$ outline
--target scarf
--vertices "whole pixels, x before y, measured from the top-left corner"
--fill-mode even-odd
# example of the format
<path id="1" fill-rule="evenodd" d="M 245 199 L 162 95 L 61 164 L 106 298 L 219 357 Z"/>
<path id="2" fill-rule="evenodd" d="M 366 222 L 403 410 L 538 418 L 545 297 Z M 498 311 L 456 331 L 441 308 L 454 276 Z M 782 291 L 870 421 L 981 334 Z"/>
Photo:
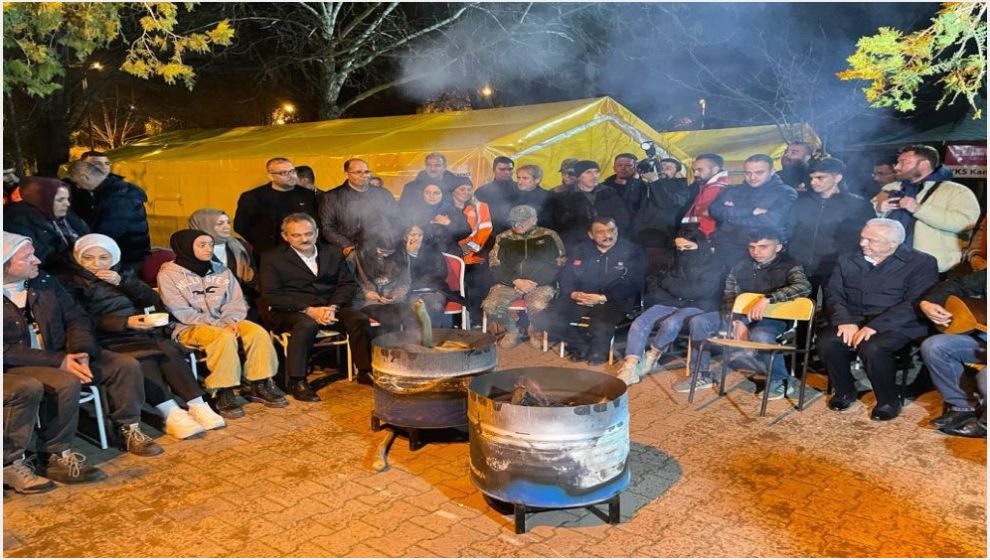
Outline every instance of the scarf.
<path id="1" fill-rule="evenodd" d="M 81 256 L 87 250 L 94 247 L 104 248 L 111 256 L 111 266 L 115 266 L 121 261 L 121 251 L 115 240 L 105 235 L 96 233 L 80 236 L 75 242 L 73 250 L 73 256 L 76 262 L 81 265 Z"/>
<path id="2" fill-rule="evenodd" d="M 175 263 L 180 266 L 201 277 L 204 277 L 212 271 L 211 261 L 204 261 L 197 258 L 194 253 L 193 246 L 197 239 L 204 236 L 213 238 L 209 233 L 199 230 L 187 229 L 175 232 L 170 239 L 170 245 L 176 256 Z"/>
<path id="3" fill-rule="evenodd" d="M 189 217 L 189 228 L 207 232 L 213 237 L 215 244 L 225 244 L 235 259 L 233 266 L 228 262 L 227 267 L 234 271 L 236 277 L 242 282 L 248 283 L 254 279 L 256 273 L 252 265 L 250 255 L 240 240 L 233 236 L 223 238 L 216 234 L 216 223 L 218 219 L 226 214 L 220 210 L 206 208 L 198 210 Z"/>

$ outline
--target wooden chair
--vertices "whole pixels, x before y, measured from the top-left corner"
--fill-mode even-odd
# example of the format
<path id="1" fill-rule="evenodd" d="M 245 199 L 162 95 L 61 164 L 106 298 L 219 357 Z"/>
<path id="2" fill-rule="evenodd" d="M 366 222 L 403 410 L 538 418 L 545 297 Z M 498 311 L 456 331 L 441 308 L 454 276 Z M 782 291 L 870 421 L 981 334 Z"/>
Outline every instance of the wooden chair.
<path id="1" fill-rule="evenodd" d="M 770 366 L 778 353 L 788 352 L 792 354 L 791 376 L 795 377 L 798 354 L 803 354 L 798 410 L 803 411 L 806 386 L 806 378 L 811 340 L 810 336 L 805 338 L 805 345 L 803 349 L 797 347 L 797 340 L 792 344 L 778 344 L 713 337 L 701 342 L 695 352 L 702 352 L 706 344 L 723 347 L 727 351 L 734 349 L 770 352 L 767 373 L 767 383 L 763 393 L 760 412 L 760 416 L 765 416 L 769 395 L 769 386 Z M 813 323 L 815 311 L 815 302 L 807 298 L 797 298 L 791 301 L 767 305 L 762 318 L 794 321 L 793 328 L 800 322 Z M 753 293 L 742 293 L 736 297 L 732 310 L 733 314 L 745 314 L 765 295 Z M 727 372 L 728 356 L 723 356 L 719 386 L 719 396 L 725 396 L 725 383 Z M 695 392 L 695 385 L 700 374 L 700 359 L 699 364 L 691 373 L 691 385 L 688 402 L 692 404 Z"/>

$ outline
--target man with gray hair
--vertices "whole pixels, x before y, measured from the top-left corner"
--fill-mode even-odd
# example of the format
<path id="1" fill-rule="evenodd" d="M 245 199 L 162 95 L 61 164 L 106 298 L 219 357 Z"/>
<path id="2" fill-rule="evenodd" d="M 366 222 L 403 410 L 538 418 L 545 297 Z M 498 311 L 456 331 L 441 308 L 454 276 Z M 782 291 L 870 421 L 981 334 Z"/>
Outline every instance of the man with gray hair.
<path id="1" fill-rule="evenodd" d="M 871 412 L 871 419 L 878 421 L 892 420 L 899 415 L 901 406 L 896 379 L 895 353 L 927 334 L 928 328 L 916 310 L 920 298 L 938 279 L 938 268 L 935 258 L 906 246 L 904 226 L 896 220 L 877 218 L 867 222 L 860 235 L 860 251 L 840 256 L 825 289 L 826 310 L 829 325 L 818 332 L 818 348 L 835 392 L 827 405 L 831 410 L 842 411 L 850 408 L 858 396 L 850 365 L 854 352 L 861 358 L 878 404 Z"/>
<path id="2" fill-rule="evenodd" d="M 536 210 L 540 225 L 545 225 L 549 223 L 549 214 L 546 210 L 549 202 L 550 192 L 541 187 L 543 176 L 542 168 L 534 164 L 521 165 L 516 169 L 517 187 L 514 198 L 514 206 L 525 205 Z"/>
<path id="3" fill-rule="evenodd" d="M 497 236 L 489 257 L 490 266 L 495 282 L 482 305 L 488 317 L 501 325 L 506 332 L 499 344 L 502 348 L 511 348 L 519 345 L 520 337 L 516 322 L 509 314 L 509 307 L 512 302 L 522 299 L 525 303 L 527 313 L 532 325 L 533 317 L 545 309 L 555 294 L 554 284 L 560 269 L 566 260 L 564 245 L 557 233 L 549 229 L 537 226 L 538 214 L 531 206 L 519 205 L 511 209 L 508 216 L 510 228 Z M 531 327 L 529 333 L 531 345 L 539 347 L 537 332 Z"/>

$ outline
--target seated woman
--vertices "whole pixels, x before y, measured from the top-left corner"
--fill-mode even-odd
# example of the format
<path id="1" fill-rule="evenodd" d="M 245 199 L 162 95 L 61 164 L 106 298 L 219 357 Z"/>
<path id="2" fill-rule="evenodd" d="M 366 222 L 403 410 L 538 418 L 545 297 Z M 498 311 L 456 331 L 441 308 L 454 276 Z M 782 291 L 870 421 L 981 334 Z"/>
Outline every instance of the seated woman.
<path id="1" fill-rule="evenodd" d="M 409 293 L 410 303 L 419 298 L 423 301 L 433 326 L 444 328 L 452 326 L 451 316 L 444 313 L 447 302 L 451 295 L 446 283 L 447 267 L 445 259 L 438 247 L 432 242 L 425 239 L 421 225 L 413 224 L 406 229 L 405 238 L 405 250 L 411 282 Z"/>
<path id="2" fill-rule="evenodd" d="M 379 322 L 386 333 L 397 331 L 403 326 L 406 330 L 418 330 L 418 323 L 407 300 L 410 287 L 410 272 L 404 251 L 396 251 L 396 243 L 394 237 L 384 232 L 364 236 L 360 247 L 348 256 L 355 268 L 355 275 L 359 285 L 352 306 Z"/>
<path id="3" fill-rule="evenodd" d="M 686 321 L 693 316 L 706 312 L 720 310 L 720 298 L 724 288 L 725 273 L 705 235 L 695 227 L 679 230 L 675 235 L 674 244 L 677 252 L 673 267 L 660 276 L 659 284 L 650 289 L 646 299 L 652 305 L 633 321 L 629 331 L 625 360 L 617 376 L 629 385 L 639 382 L 641 376 L 650 372 L 663 351 L 676 339 Z M 648 341 L 650 347 L 642 357 Z M 657 333 L 649 339 L 655 328 Z"/>
<path id="4" fill-rule="evenodd" d="M 225 266 L 232 272 L 239 282 L 249 307 L 248 318 L 255 322 L 260 322 L 260 318 L 257 314 L 255 302 L 260 294 L 260 289 L 257 278 L 257 268 L 250 253 L 239 238 L 232 235 L 231 221 L 228 215 L 220 210 L 207 208 L 195 211 L 189 219 L 189 228 L 206 232 L 212 235 L 214 241 L 213 252 L 213 258 Z"/>
<path id="5" fill-rule="evenodd" d="M 161 308 L 161 301 L 157 293 L 128 270 L 118 273 L 121 251 L 114 239 L 101 234 L 87 234 L 76 240 L 73 255 L 75 261 L 65 285 L 92 319 L 97 339 L 101 346 L 115 352 L 132 355 L 140 362 L 144 376 L 146 401 L 155 407 L 165 419 L 165 432 L 178 439 L 184 439 L 225 425 L 223 418 L 216 414 L 204 400 L 203 393 L 186 360 L 186 352 L 170 339 L 167 327 L 157 327 L 146 323 L 142 314 L 145 308 Z M 188 413 L 174 400 L 173 391 L 188 404 Z"/>
<path id="6" fill-rule="evenodd" d="M 51 274 L 63 277 L 72 266 L 72 247 L 80 236 L 90 233 L 89 226 L 70 209 L 70 193 L 68 185 L 58 179 L 38 177 L 27 177 L 20 187 L 21 201 L 9 204 L 4 207 L 4 230 L 30 237 L 34 246 L 36 255 L 41 261 L 41 267 Z"/>
<path id="7" fill-rule="evenodd" d="M 214 407 L 225 418 L 240 418 L 245 413 L 236 400 L 233 388 L 242 383 L 242 366 L 238 353 L 238 338 L 244 347 L 246 359 L 243 365 L 243 376 L 247 383 L 241 386 L 241 395 L 250 401 L 262 403 L 269 407 L 281 408 L 289 405 L 283 394 L 271 380 L 278 367 L 278 358 L 268 333 L 263 327 L 246 319 L 247 307 L 240 285 L 231 271 L 213 259 L 213 236 L 203 231 L 187 229 L 174 233 L 169 241 L 177 260 L 163 264 L 158 275 L 158 284 L 164 304 L 179 322 L 172 335 L 181 345 L 202 350 L 206 353 L 206 364 L 211 373 L 205 380 L 205 386 L 214 399 Z"/>
<path id="8" fill-rule="evenodd" d="M 418 224 L 423 231 L 425 239 L 433 243 L 443 251 L 455 254 L 461 254 L 457 242 L 471 233 L 471 229 L 462 210 L 456 208 L 448 201 L 444 199 L 443 192 L 440 186 L 436 184 L 429 184 L 424 187 L 422 200 L 404 209 L 408 218 L 407 222 Z"/>

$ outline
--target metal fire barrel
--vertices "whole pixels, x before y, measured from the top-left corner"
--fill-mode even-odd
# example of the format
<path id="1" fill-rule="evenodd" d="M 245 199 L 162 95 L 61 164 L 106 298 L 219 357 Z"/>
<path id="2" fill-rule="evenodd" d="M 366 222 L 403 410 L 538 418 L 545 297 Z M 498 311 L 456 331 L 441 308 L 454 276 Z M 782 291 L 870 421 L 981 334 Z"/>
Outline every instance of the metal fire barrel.
<path id="1" fill-rule="evenodd" d="M 468 402 L 471 478 L 474 485 L 488 496 L 507 503 L 539 508 L 566 508 L 590 505 L 609 500 L 628 486 L 630 478 L 627 462 L 630 446 L 628 402 L 625 383 L 612 376 L 592 371 L 567 368 L 519 368 L 483 375 L 476 378 L 469 385 Z M 536 406 L 514 405 L 506 400 L 522 378 L 539 387 L 542 393 L 560 402 L 571 403 L 575 406 Z"/>
<path id="2" fill-rule="evenodd" d="M 372 343 L 372 364 L 374 383 L 374 418 L 381 423 L 403 428 L 449 428 L 467 425 L 467 385 L 474 376 L 494 371 L 497 361 L 494 336 L 482 332 L 434 328 L 433 332 L 434 346 L 450 341 L 464 345 L 463 350 L 447 351 L 423 347 L 418 332 L 393 332 L 375 338 Z"/>

